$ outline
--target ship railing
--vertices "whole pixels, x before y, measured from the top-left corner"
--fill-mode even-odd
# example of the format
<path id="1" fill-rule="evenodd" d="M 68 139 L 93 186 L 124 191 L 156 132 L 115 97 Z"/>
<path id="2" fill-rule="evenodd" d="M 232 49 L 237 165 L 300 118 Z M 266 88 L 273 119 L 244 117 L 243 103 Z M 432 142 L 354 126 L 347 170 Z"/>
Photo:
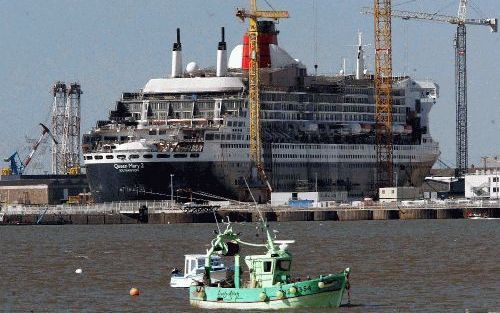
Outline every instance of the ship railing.
<path id="1" fill-rule="evenodd" d="M 276 211 L 305 210 L 317 211 L 342 210 L 369 210 L 374 211 L 381 210 L 390 210 L 423 209 L 433 209 L 437 210 L 444 209 L 477 209 L 500 208 L 500 200 L 494 199 L 484 200 L 466 200 L 444 201 L 434 201 L 422 200 L 418 201 L 374 203 L 375 202 L 365 203 L 362 202 L 358 203 L 341 203 L 334 201 L 326 201 L 313 204 L 308 207 L 294 207 L 286 205 L 276 206 L 272 207 L 271 210 Z"/>
<path id="2" fill-rule="evenodd" d="M 141 209 L 147 208 L 147 213 L 179 213 L 183 212 L 181 205 L 169 200 L 147 200 L 143 201 L 128 201 L 104 203 L 84 204 L 39 205 L 19 204 L 5 204 L 2 209 L 2 213 L 6 215 L 33 215 L 52 214 L 56 215 L 75 214 L 139 214 Z M 394 202 L 382 203 L 338 203 L 333 201 L 329 201 L 327 206 L 315 205 L 303 208 L 284 205 L 278 206 L 272 206 L 268 204 L 259 205 L 259 208 L 263 211 L 277 212 L 281 211 L 302 210 L 324 211 L 335 210 L 396 210 L 419 209 L 461 209 L 500 208 L 500 200 L 494 199 L 487 200 L 465 200 L 443 201 L 430 201 L 411 203 Z M 221 207 L 222 210 L 239 211 L 248 211 L 254 209 L 252 204 L 239 203 Z"/>
<path id="3" fill-rule="evenodd" d="M 138 214 L 141 209 L 147 208 L 147 213 L 157 213 L 178 211 L 181 212 L 181 207 L 172 201 L 164 200 L 153 200 L 149 201 L 130 201 L 103 203 L 85 204 L 71 204 L 49 205 L 12 204 L 4 206 L 4 213 L 8 215 L 38 215 L 46 211 L 45 214 L 120 214 Z"/>

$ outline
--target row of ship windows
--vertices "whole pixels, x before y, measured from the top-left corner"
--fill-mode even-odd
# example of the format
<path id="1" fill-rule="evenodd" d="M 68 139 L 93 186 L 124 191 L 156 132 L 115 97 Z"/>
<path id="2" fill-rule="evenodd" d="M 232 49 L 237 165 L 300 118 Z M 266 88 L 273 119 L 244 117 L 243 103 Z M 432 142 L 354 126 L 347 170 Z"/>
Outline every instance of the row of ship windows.
<path id="1" fill-rule="evenodd" d="M 360 87 L 354 88 L 348 87 L 344 87 L 343 94 L 328 94 L 318 93 L 320 94 L 312 93 L 307 94 L 305 93 L 287 93 L 285 92 L 281 93 L 263 92 L 261 95 L 261 101 L 283 101 L 306 102 L 326 102 L 328 103 L 342 101 L 348 99 L 365 99 L 366 96 L 373 95 L 373 89 L 368 89 L 365 87 Z M 393 89 L 392 94 L 394 96 L 399 96 L 401 97 L 405 95 L 405 89 Z"/>
<path id="2" fill-rule="evenodd" d="M 294 163 L 274 162 L 273 164 L 273 168 L 299 168 L 297 169 L 306 168 L 318 168 L 319 171 L 324 171 L 329 169 L 352 168 L 373 168 L 375 167 L 374 163 L 345 163 L 347 164 L 339 163 L 304 163 L 300 162 Z"/>
<path id="3" fill-rule="evenodd" d="M 227 126 L 234 127 L 242 127 L 246 124 L 244 122 L 240 121 L 239 122 L 235 121 L 227 121 Z"/>
<path id="4" fill-rule="evenodd" d="M 249 144 L 221 144 L 221 148 L 244 148 L 249 149 Z"/>
<path id="5" fill-rule="evenodd" d="M 320 111 L 324 111 L 336 113 L 349 112 L 360 112 L 375 113 L 375 105 L 368 103 L 366 100 L 362 99 L 358 102 L 354 101 L 334 104 L 328 103 L 315 104 L 309 103 L 289 103 L 279 102 L 269 103 L 263 102 L 260 108 L 265 111 L 270 111 L 274 110 L 279 111 L 310 111 L 311 113 Z M 404 99 L 394 99 L 392 113 L 407 113 L 408 108 L 401 106 L 405 104 Z M 364 103 L 361 105 L 349 105 L 349 103 Z"/>
<path id="6" fill-rule="evenodd" d="M 273 148 L 284 149 L 305 149 L 322 150 L 326 149 L 335 150 L 365 150 L 365 146 L 361 145 L 328 145 L 324 146 L 318 145 L 296 145 L 282 144 L 278 144 Z M 415 149 L 411 146 L 394 146 L 393 149 L 399 151 L 405 151 Z M 374 144 L 372 150 L 377 149 Z"/>
<path id="7" fill-rule="evenodd" d="M 207 133 L 205 137 L 205 140 L 245 140 L 245 135 L 237 134 L 221 134 Z M 247 140 L 249 140 L 249 136 L 247 134 L 246 139 Z"/>
<path id="8" fill-rule="evenodd" d="M 263 119 L 273 119 L 296 120 L 307 120 L 311 119 L 315 120 L 334 121 L 361 121 L 372 122 L 375 118 L 375 114 L 373 113 L 344 114 L 338 113 L 299 113 L 277 112 L 263 112 Z M 396 122 L 404 122 L 406 119 L 405 115 L 401 114 L 394 114 L 392 119 Z"/>
<path id="9" fill-rule="evenodd" d="M 183 110 L 188 111 L 192 111 L 193 106 L 194 102 L 198 109 L 213 109 L 215 101 L 211 100 L 206 101 L 200 100 L 192 101 L 194 100 L 170 100 L 172 101 L 166 100 L 168 101 L 156 102 L 149 102 L 149 108 L 154 111 L 167 111 L 171 110 L 178 111 Z M 236 108 L 240 107 L 242 103 L 242 99 L 238 99 L 234 100 L 229 100 L 223 101 L 224 108 Z M 134 111 L 141 112 L 142 110 L 143 102 L 131 102 L 127 104 L 129 111 Z"/>
<path id="10" fill-rule="evenodd" d="M 102 155 L 94 155 L 96 156 L 88 155 L 84 156 L 85 160 L 101 160 L 105 158 L 108 159 L 114 159 L 114 155 L 109 154 L 104 156 Z M 170 158 L 170 154 L 163 154 L 159 153 L 155 155 L 151 154 L 145 154 L 141 156 L 145 159 L 151 159 L 157 157 L 155 158 L 161 159 Z M 173 158 L 186 158 L 189 156 L 186 154 L 173 154 Z M 128 155 L 128 159 L 139 159 L 141 155 L 135 154 Z M 200 154 L 196 153 L 192 153 L 188 155 L 190 156 L 188 157 L 194 158 L 198 158 Z M 122 160 L 126 159 L 127 157 L 126 155 L 117 155 L 116 158 Z"/>
<path id="11" fill-rule="evenodd" d="M 301 158 L 324 159 L 336 158 L 343 159 L 360 159 L 365 158 L 372 159 L 376 159 L 376 155 L 371 155 L 367 156 L 361 155 L 308 155 L 286 154 L 272 154 L 273 158 L 287 158 L 292 159 Z M 395 159 L 401 159 L 405 160 L 416 159 L 415 155 L 408 156 L 410 155 L 406 155 L 398 156 L 400 155 L 392 157 Z"/>
<path id="12" fill-rule="evenodd" d="M 279 144 L 274 148 L 283 149 L 309 149 L 318 150 L 329 149 L 338 150 L 336 149 L 343 150 L 364 150 L 365 147 L 360 145 L 352 145 L 346 146 L 342 145 L 338 146 L 334 145 L 328 145 L 324 146 L 320 145 L 295 145 L 283 144 Z"/>

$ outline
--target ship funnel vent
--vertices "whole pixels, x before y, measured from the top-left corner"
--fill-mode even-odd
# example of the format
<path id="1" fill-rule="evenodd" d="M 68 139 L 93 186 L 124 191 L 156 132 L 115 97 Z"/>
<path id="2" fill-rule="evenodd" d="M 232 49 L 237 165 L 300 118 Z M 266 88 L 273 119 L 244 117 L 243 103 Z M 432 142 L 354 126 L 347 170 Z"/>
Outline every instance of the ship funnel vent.
<path id="1" fill-rule="evenodd" d="M 226 76 L 227 72 L 227 54 L 225 38 L 225 32 L 224 27 L 221 27 L 221 40 L 218 44 L 217 57 L 216 77 Z"/>
<path id="2" fill-rule="evenodd" d="M 173 44 L 172 56 L 172 60 L 171 77 L 176 78 L 181 77 L 182 75 L 182 45 L 180 39 L 180 30 L 181 29 L 177 28 L 177 40 L 178 41 Z"/>

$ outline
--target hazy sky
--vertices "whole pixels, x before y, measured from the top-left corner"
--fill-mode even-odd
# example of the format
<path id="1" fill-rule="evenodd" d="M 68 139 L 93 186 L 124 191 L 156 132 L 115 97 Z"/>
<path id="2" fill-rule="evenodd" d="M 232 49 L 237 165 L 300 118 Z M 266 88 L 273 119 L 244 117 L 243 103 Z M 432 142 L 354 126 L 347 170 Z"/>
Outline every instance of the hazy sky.
<path id="1" fill-rule="evenodd" d="M 0 157 L 8 157 L 14 150 L 26 151 L 26 137 L 38 137 L 39 131 L 38 122 L 50 124 L 49 117 L 52 101 L 50 88 L 54 81 L 80 82 L 82 89 L 82 133 L 89 131 L 98 119 L 105 119 L 123 91 L 136 91 L 144 86 L 149 78 L 167 76 L 170 72 L 170 54 L 176 26 L 181 28 L 184 64 L 194 60 L 202 67 L 214 66 L 220 26 L 225 26 L 229 50 L 240 42 L 246 26 L 234 16 L 236 7 L 249 7 L 246 0 L 214 0 L 102 1 L 0 0 L 0 134 Z M 354 65 L 356 34 L 358 30 L 364 32 L 366 43 L 373 43 L 373 17 L 359 14 L 360 8 L 372 4 L 372 0 L 268 0 L 275 9 L 287 9 L 292 17 L 279 23 L 279 44 L 293 56 L 308 66 L 311 73 L 316 55 L 320 73 L 339 72 L 342 57 L 348 57 L 348 67 L 352 69 Z M 451 165 L 455 164 L 455 110 L 453 37 L 456 29 L 454 25 L 428 22 L 393 20 L 393 45 L 394 73 L 406 72 L 418 79 L 432 79 L 440 85 L 440 98 L 431 113 L 431 133 L 440 143 L 443 160 Z M 479 165 L 481 156 L 500 154 L 500 34 L 491 33 L 485 26 L 468 26 L 468 60 L 469 163 Z M 459 0 L 393 0 L 394 8 L 456 15 Z M 500 17 L 500 2 L 496 0 L 469 0 L 469 17 Z M 373 45 L 367 48 L 369 53 L 368 66 L 373 71 Z M 260 7 L 269 8 L 264 1 L 259 1 Z"/>

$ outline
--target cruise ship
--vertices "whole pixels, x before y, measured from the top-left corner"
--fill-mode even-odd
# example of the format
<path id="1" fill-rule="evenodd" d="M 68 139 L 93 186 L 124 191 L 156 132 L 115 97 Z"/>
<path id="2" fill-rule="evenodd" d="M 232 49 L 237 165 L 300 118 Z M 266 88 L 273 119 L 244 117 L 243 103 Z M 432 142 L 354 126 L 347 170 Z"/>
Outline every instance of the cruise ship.
<path id="1" fill-rule="evenodd" d="M 189 195 L 212 197 L 220 199 L 249 200 L 248 178 L 253 175 L 249 155 L 248 70 L 249 64 L 248 34 L 243 34 L 243 43 L 233 48 L 228 58 L 223 30 L 215 55 L 216 68 L 201 68 L 193 61 L 183 66 L 180 33 L 177 29 L 177 40 L 173 45 L 171 74 L 166 78 L 152 78 L 138 92 L 124 92 L 106 120 L 98 121 L 96 127 L 83 136 L 82 146 L 86 171 L 95 202 L 175 198 L 180 201 Z M 291 56 L 278 43 L 278 31 L 273 21 L 259 21 L 261 124 L 264 170 L 274 191 L 317 191 L 346 192 L 351 199 L 372 196 L 375 188 L 376 170 L 374 80 L 364 67 L 364 49 L 360 36 L 357 55 L 356 70 L 351 74 L 344 71 L 336 75 L 310 75 L 303 63 Z M 438 98 L 439 88 L 433 81 L 417 81 L 406 75 L 393 78 L 393 155 L 395 186 L 420 186 L 440 154 L 438 144 L 431 136 L 429 126 L 429 113 Z M 258 202 L 267 202 L 266 192 L 258 193 Z"/>

